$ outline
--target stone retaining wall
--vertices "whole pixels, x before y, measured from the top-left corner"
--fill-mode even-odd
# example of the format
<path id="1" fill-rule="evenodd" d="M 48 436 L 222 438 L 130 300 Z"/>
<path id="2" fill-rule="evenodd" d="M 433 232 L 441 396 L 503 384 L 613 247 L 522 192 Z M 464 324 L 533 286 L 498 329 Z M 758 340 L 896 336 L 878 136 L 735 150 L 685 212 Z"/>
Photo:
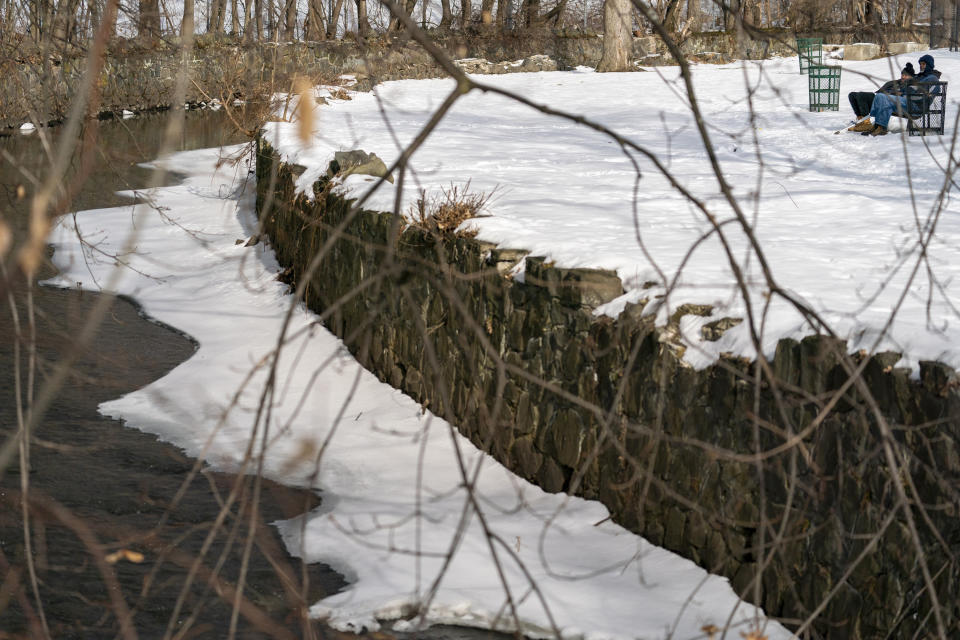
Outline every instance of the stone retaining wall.
<path id="1" fill-rule="evenodd" d="M 349 40 L 294 43 L 266 43 L 255 46 L 203 45 L 199 43 L 190 59 L 186 102 L 193 103 L 229 99 L 236 93 L 251 96 L 288 90 L 292 75 L 303 74 L 328 80 L 346 72 L 357 75 L 363 88 L 385 80 L 441 76 L 443 72 L 420 46 L 405 39 L 371 41 L 363 45 Z M 52 60 L 45 69 L 41 64 L 18 64 L 9 59 L 0 61 L 4 82 L 0 84 L 0 131 L 35 118 L 41 122 L 56 122 L 65 118 L 87 64 L 83 57 Z M 174 46 L 151 53 L 140 51 L 109 55 L 99 81 L 102 113 L 117 113 L 125 109 L 136 111 L 170 107 L 175 79 L 181 65 L 181 55 Z M 560 69 L 597 65 L 602 52 L 600 36 L 556 35 L 544 32 L 495 37 L 437 38 L 437 43 L 453 58 L 481 58 L 494 62 L 513 61 L 540 54 L 549 55 Z M 729 33 L 694 34 L 682 43 L 681 50 L 701 62 L 727 62 L 738 57 L 761 58 L 773 55 L 793 55 L 793 35 L 784 31 L 769 31 L 767 40 L 754 40 Z M 644 65 L 669 64 L 672 60 L 661 41 L 651 36 L 634 39 L 633 58 Z M 828 42 L 846 43 L 855 35 L 850 31 L 825 34 Z M 916 34 L 893 32 L 886 37 L 889 42 L 915 38 Z M 504 68 L 525 71 L 530 68 Z M 486 71 L 497 72 L 495 65 Z"/>
<path id="2" fill-rule="evenodd" d="M 251 47 L 220 45 L 195 49 L 189 61 L 190 82 L 187 88 L 186 103 L 200 103 L 212 99 L 229 100 L 236 94 L 250 97 L 290 90 L 291 77 L 305 74 L 316 80 L 330 82 L 341 74 L 355 74 L 363 89 L 385 80 L 442 76 L 442 70 L 419 45 L 409 41 L 394 40 L 361 45 L 350 41 L 331 41 L 281 44 L 267 43 Z M 86 63 L 84 58 L 65 58 L 43 70 L 40 65 L 0 65 L 6 76 L 0 87 L 0 129 L 14 127 L 35 117 L 42 122 L 57 122 L 65 117 L 79 87 Z M 100 113 L 117 113 L 124 109 L 136 111 L 170 107 L 176 78 L 181 66 L 181 55 L 175 48 L 151 53 L 140 52 L 122 56 L 109 56 L 99 81 L 101 96 Z M 450 41 L 442 44 L 454 58 L 475 57 L 497 61 L 522 59 L 537 54 L 547 53 L 563 68 L 596 63 L 600 55 L 600 39 L 592 38 L 510 38 L 483 39 L 470 42 Z M 638 44 L 638 55 L 644 55 Z"/>
<path id="3" fill-rule="evenodd" d="M 947 637 L 959 637 L 960 469 L 960 400 L 956 373 L 939 363 L 923 362 L 918 382 L 894 365 L 897 354 L 851 355 L 893 432 L 889 442 L 906 471 L 891 473 L 880 430 L 861 389 L 841 391 L 848 377 L 841 363 L 846 344 L 820 336 L 780 341 L 771 365 L 778 384 L 755 384 L 756 364 L 730 356 L 699 372 L 682 363 L 670 333 L 683 314 L 705 312 L 700 306 L 681 307 L 667 327 L 655 327 L 637 304 L 614 320 L 592 315 L 591 308 L 621 293 L 620 281 L 612 272 L 558 268 L 528 256 L 524 284 L 504 275 L 524 254 L 494 248 L 478 241 L 408 227 L 394 214 L 349 210 L 349 203 L 315 185 L 316 202 L 293 194 L 294 168 L 280 163 L 267 143 L 260 140 L 257 161 L 257 207 L 263 227 L 292 283 L 303 280 L 308 263 L 338 232 L 306 286 L 304 298 L 367 369 L 459 427 L 460 431 L 518 474 L 552 492 L 565 491 L 604 502 L 618 523 L 730 580 L 738 592 L 776 616 L 802 621 L 829 596 L 813 628 L 819 638 L 911 638 L 935 630 L 916 550 L 920 545 L 936 586 Z M 898 504 L 895 478 L 909 481 L 911 524 Z M 717 336 L 735 320 L 706 328 Z M 760 465 L 749 456 L 757 450 L 768 452 Z M 790 433 L 800 433 L 794 446 L 783 447 Z M 919 531 L 919 544 L 912 541 L 911 525 Z"/>

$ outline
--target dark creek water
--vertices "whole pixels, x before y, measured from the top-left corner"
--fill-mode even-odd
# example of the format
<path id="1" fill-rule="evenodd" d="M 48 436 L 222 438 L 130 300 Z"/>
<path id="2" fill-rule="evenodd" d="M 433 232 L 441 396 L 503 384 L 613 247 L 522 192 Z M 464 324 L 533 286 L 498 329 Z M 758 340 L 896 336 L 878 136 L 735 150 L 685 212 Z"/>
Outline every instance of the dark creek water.
<path id="1" fill-rule="evenodd" d="M 195 463 L 176 448 L 96 413 L 98 404 L 148 384 L 191 356 L 196 348 L 190 338 L 144 317 L 131 300 L 111 297 L 111 308 L 89 348 L 79 357 L 31 440 L 29 474 L 31 537 L 39 606 L 28 574 L 21 499 L 21 475 L 17 460 L 0 474 L 0 640 L 42 637 L 41 607 L 51 638 L 104 639 L 122 637 L 114 602 L 121 599 L 132 613 L 132 630 L 140 639 L 179 638 L 226 639 L 230 629 L 233 591 L 241 572 L 249 526 L 253 478 L 206 472 L 184 485 Z M 345 587 L 342 577 L 324 565 L 305 565 L 287 555 L 271 522 L 303 513 L 319 504 L 315 494 L 264 481 L 255 536 L 245 575 L 244 607 L 237 626 L 236 638 L 355 638 L 303 618 L 304 607 Z M 27 327 L 28 291 L 32 292 L 38 358 L 37 387 L 42 386 L 75 343 L 76 333 L 101 295 L 24 284 L 18 276 L 0 286 L 0 446 L 17 431 L 14 350 L 17 338 L 7 292 L 12 295 L 23 330 Z M 129 203 L 113 192 L 147 186 L 152 172 L 136 165 L 157 156 L 166 116 L 162 114 L 100 124 L 99 143 L 88 175 L 72 198 L 71 211 Z M 0 137 L 0 214 L 20 238 L 26 231 L 32 176 L 40 175 L 49 162 L 39 135 Z M 203 148 L 249 141 L 222 113 L 190 113 L 177 149 Z M 436 627 L 416 635 L 434 640 L 503 640 L 501 634 L 451 627 Z M 214 526 L 224 497 L 238 484 L 245 494 L 219 527 Z M 106 578 L 94 558 L 106 554 L 118 556 Z M 81 170 L 79 161 L 72 164 L 67 183 Z M 199 557 L 195 579 L 187 586 L 188 576 Z M 217 530 L 205 554 L 202 549 L 212 530 Z M 361 638 L 383 640 L 388 634 L 374 633 Z M 42 279 L 53 273 L 48 264 L 38 276 Z"/>
<path id="2" fill-rule="evenodd" d="M 162 638 L 168 632 L 187 638 L 226 638 L 232 609 L 227 596 L 238 581 L 249 524 L 250 498 L 231 510 L 201 562 L 195 584 L 185 589 L 189 569 L 197 558 L 220 510 L 220 502 L 237 482 L 249 497 L 254 479 L 206 472 L 182 488 L 195 461 L 151 436 L 98 415 L 97 404 L 146 385 L 192 355 L 196 347 L 189 338 L 143 317 L 131 300 L 115 299 L 90 348 L 82 354 L 32 438 L 29 472 L 33 556 L 43 615 L 53 638 L 115 638 L 119 632 L 114 598 L 120 597 L 133 612 L 132 627 L 140 638 Z M 259 505 L 259 530 L 251 552 L 244 593 L 248 615 L 240 617 L 237 638 L 308 637 L 298 609 L 344 586 L 340 576 L 323 566 L 304 567 L 286 554 L 274 528 L 263 524 L 301 513 L 319 503 L 313 494 L 266 482 Z M 165 122 L 163 114 L 102 124 L 93 166 L 72 201 L 72 210 L 128 203 L 113 192 L 147 185 L 151 172 L 136 165 L 157 155 Z M 16 459 L 0 477 L 0 638 L 40 638 L 40 615 L 27 568 L 20 495 L 20 469 Z M 34 286 L 32 290 L 38 350 L 37 386 L 41 386 L 73 346 L 75 335 L 99 296 L 92 294 Z M 0 213 L 20 237 L 24 232 L 32 178 L 49 164 L 39 135 L 0 137 Z M 17 430 L 14 365 L 15 326 L 6 293 L 0 299 L 0 441 L 7 441 Z M 189 114 L 178 149 L 199 148 L 247 141 L 222 114 Z M 117 582 L 111 587 L 90 551 L 90 544 L 104 545 L 97 553 L 132 551 L 111 565 Z M 22 327 L 27 327 L 27 285 L 14 281 L 12 291 Z M 66 183 L 81 169 L 75 161 Z M 218 584 L 209 579 L 219 563 Z"/>

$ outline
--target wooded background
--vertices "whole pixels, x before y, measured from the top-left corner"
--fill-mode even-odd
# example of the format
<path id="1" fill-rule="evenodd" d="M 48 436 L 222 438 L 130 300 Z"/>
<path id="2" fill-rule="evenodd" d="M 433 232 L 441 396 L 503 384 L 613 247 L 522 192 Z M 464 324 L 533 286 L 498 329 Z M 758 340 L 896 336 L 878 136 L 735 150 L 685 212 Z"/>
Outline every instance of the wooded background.
<path id="1" fill-rule="evenodd" d="M 127 0 L 118 3 L 115 36 L 143 40 L 176 37 L 190 24 L 194 33 L 228 37 L 244 42 L 318 40 L 362 36 L 401 29 L 399 21 L 391 15 L 386 3 L 376 0 Z M 862 27 L 867 25 L 907 27 L 929 21 L 930 0 L 654 0 L 649 5 L 667 31 L 679 35 L 733 29 L 738 22 L 757 28 L 782 28 L 797 31 Z M 603 29 L 603 0 L 398 0 L 397 4 L 422 27 L 449 30 L 513 30 L 540 26 L 569 31 L 598 32 Z M 107 0 L 0 0 L 0 41 L 12 47 L 34 44 L 83 47 L 90 41 L 111 3 Z M 650 31 L 648 21 L 635 11 L 634 29 L 642 33 Z"/>

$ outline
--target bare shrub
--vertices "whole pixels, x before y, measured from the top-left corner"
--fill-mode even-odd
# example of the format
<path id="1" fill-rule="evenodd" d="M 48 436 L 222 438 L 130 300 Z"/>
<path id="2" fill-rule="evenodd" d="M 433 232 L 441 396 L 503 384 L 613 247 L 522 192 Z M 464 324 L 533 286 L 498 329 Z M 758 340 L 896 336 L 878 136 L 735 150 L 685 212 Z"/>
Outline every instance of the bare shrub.
<path id="1" fill-rule="evenodd" d="M 481 212 L 491 201 L 496 192 L 496 188 L 488 192 L 471 192 L 469 179 L 462 187 L 452 184 L 449 189 L 442 188 L 440 193 L 429 194 L 421 188 L 419 198 L 411 207 L 407 216 L 415 226 L 431 231 L 443 233 L 453 233 L 471 238 L 477 233 L 470 229 L 460 229 L 462 223 L 469 219 L 481 217 Z"/>

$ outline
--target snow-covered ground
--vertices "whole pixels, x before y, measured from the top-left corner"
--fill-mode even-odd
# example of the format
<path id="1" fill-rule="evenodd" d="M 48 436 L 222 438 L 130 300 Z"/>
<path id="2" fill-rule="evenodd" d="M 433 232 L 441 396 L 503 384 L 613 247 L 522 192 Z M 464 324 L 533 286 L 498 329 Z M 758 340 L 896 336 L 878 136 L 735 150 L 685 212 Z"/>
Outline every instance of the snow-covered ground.
<path id="1" fill-rule="evenodd" d="M 960 272 L 960 209 L 952 198 L 954 161 L 949 160 L 957 101 L 950 99 L 945 137 L 833 135 L 853 117 L 846 95 L 850 91 L 875 89 L 924 53 L 843 65 L 839 112 L 809 113 L 807 76 L 799 74 L 796 57 L 693 68 L 694 88 L 719 166 L 756 238 L 777 284 L 811 307 L 853 348 L 904 352 L 903 366 L 934 358 L 960 367 L 960 318 L 954 303 Z M 627 301 L 659 296 L 676 277 L 675 287 L 658 311 L 661 322 L 684 302 L 716 305 L 712 318 L 687 317 L 681 325 L 691 346 L 685 358 L 697 367 L 711 363 L 719 351 L 755 355 L 745 322 L 713 344 L 700 340 L 699 327 L 722 316 L 744 317 L 745 305 L 717 234 L 695 243 L 711 231 L 710 221 L 639 152 L 624 152 L 613 139 L 574 122 L 545 115 L 508 97 L 476 90 L 461 98 L 415 157 L 401 207 L 404 212 L 424 188 L 431 193 L 470 181 L 472 191 L 496 193 L 484 217 L 470 223 L 480 239 L 546 256 L 561 266 L 616 269 L 629 291 L 624 297 L 599 310 L 615 316 Z M 588 69 L 566 72 L 479 77 L 475 80 L 605 125 L 659 159 L 675 180 L 715 215 L 750 286 L 753 309 L 762 326 L 763 350 L 770 355 L 781 336 L 801 337 L 814 331 L 791 304 L 769 292 L 758 261 L 721 190 L 688 106 L 688 97 L 676 67 L 658 67 L 645 73 L 597 74 Z M 305 145 L 297 137 L 295 123 L 273 123 L 266 134 L 288 159 L 311 168 L 299 180 L 305 190 L 326 167 L 335 150 L 358 149 L 376 153 L 390 165 L 454 87 L 452 80 L 395 81 L 315 109 L 315 136 Z M 931 51 L 945 80 L 960 79 L 960 53 Z M 392 210 L 397 188 L 386 183 L 371 197 L 370 207 Z M 344 186 L 357 196 L 368 190 L 371 183 L 355 175 Z M 936 230 L 924 253 L 923 230 Z M 880 335 L 895 308 L 896 316 L 886 335 Z M 894 117 L 891 129 L 901 131 L 904 122 Z M 641 288 L 650 281 L 662 283 L 652 289 Z"/>
<path id="2" fill-rule="evenodd" d="M 547 637 L 555 627 L 567 638 L 697 638 L 703 625 L 736 625 L 728 638 L 759 624 L 773 640 L 791 635 L 736 598 L 726 582 L 608 522 L 606 509 L 597 503 L 543 492 L 506 472 L 439 420 L 362 369 L 276 279 L 277 265 L 270 250 L 240 242 L 257 231 L 245 165 L 215 167 L 217 150 L 181 153 L 160 162 L 190 176 L 183 184 L 154 191 L 153 205 L 86 211 L 64 220 L 51 237 L 64 286 L 107 289 L 137 297 L 148 314 L 193 336 L 201 346 L 193 357 L 153 384 L 101 406 L 103 412 L 163 438 L 221 468 L 238 469 L 249 442 L 258 451 L 265 428 L 264 471 L 275 480 L 318 489 L 324 498 L 320 510 L 279 525 L 292 553 L 339 568 L 351 584 L 346 591 L 315 604 L 311 611 L 341 629 L 376 628 L 381 620 L 404 618 L 420 604 L 427 622 L 510 628 L 514 606 L 524 634 Z M 696 85 L 722 167 L 754 226 L 780 283 L 801 295 L 844 333 L 866 332 L 858 344 L 867 344 L 914 261 L 917 232 L 942 185 L 947 156 L 941 141 L 832 135 L 850 113 L 807 113 L 805 82 L 789 59 L 764 63 L 696 68 Z M 662 271 L 670 277 L 706 223 L 641 156 L 641 181 L 628 158 L 607 138 L 497 96 L 474 92 L 459 102 L 436 135 L 414 158 L 416 185 L 432 190 L 471 180 L 473 189 L 498 191 L 489 216 L 474 222 L 482 238 L 548 255 L 561 264 L 615 268 L 638 296 L 638 284 Z M 724 220 L 730 217 L 691 121 L 672 68 L 648 73 L 601 75 L 588 72 L 521 74 L 484 79 L 539 101 L 599 120 L 659 156 L 676 178 Z M 382 106 L 401 143 L 409 139 L 452 86 L 443 80 L 383 84 L 377 96 L 360 94 L 318 109 L 317 138 L 301 146 L 287 124 L 276 124 L 269 133 L 292 160 L 315 167 L 305 177 L 306 186 L 336 149 L 364 148 L 392 161 L 400 147 L 383 128 Z M 912 284 L 890 339 L 916 359 L 937 356 L 957 364 L 954 314 L 947 305 L 960 246 L 955 207 L 948 205 L 927 254 L 943 288 L 934 290 L 929 320 L 924 314 L 927 274 Z M 742 309 L 714 240 L 708 239 L 691 257 L 669 302 L 717 302 L 728 315 Z M 766 340 L 804 331 L 794 313 L 774 301 L 765 328 Z M 889 76 L 885 61 L 846 64 L 843 92 L 868 84 L 854 70 Z M 468 507 L 459 459 L 470 475 L 480 468 L 475 512 Z M 745 81 L 754 84 L 757 118 L 751 121 L 742 94 Z M 960 58 L 935 51 L 947 78 L 960 70 Z M 717 348 L 750 351 L 741 334 L 735 334 Z M 391 186 L 376 193 L 372 203 L 389 208 L 395 195 Z M 287 309 L 293 309 L 279 360 L 273 361 Z M 727 223 L 738 256 L 747 256 L 740 232 Z M 904 158 L 909 157 L 916 209 L 911 207 Z M 278 376 L 270 394 L 262 395 L 273 364 Z M 346 187 L 361 190 L 372 184 L 357 176 Z M 874 301 L 867 298 L 886 278 L 891 283 Z M 637 233 L 657 267 L 637 248 Z M 757 259 L 743 259 L 752 280 Z M 272 410 L 257 413 L 262 396 Z M 87 245 L 77 242 L 76 222 Z"/>

